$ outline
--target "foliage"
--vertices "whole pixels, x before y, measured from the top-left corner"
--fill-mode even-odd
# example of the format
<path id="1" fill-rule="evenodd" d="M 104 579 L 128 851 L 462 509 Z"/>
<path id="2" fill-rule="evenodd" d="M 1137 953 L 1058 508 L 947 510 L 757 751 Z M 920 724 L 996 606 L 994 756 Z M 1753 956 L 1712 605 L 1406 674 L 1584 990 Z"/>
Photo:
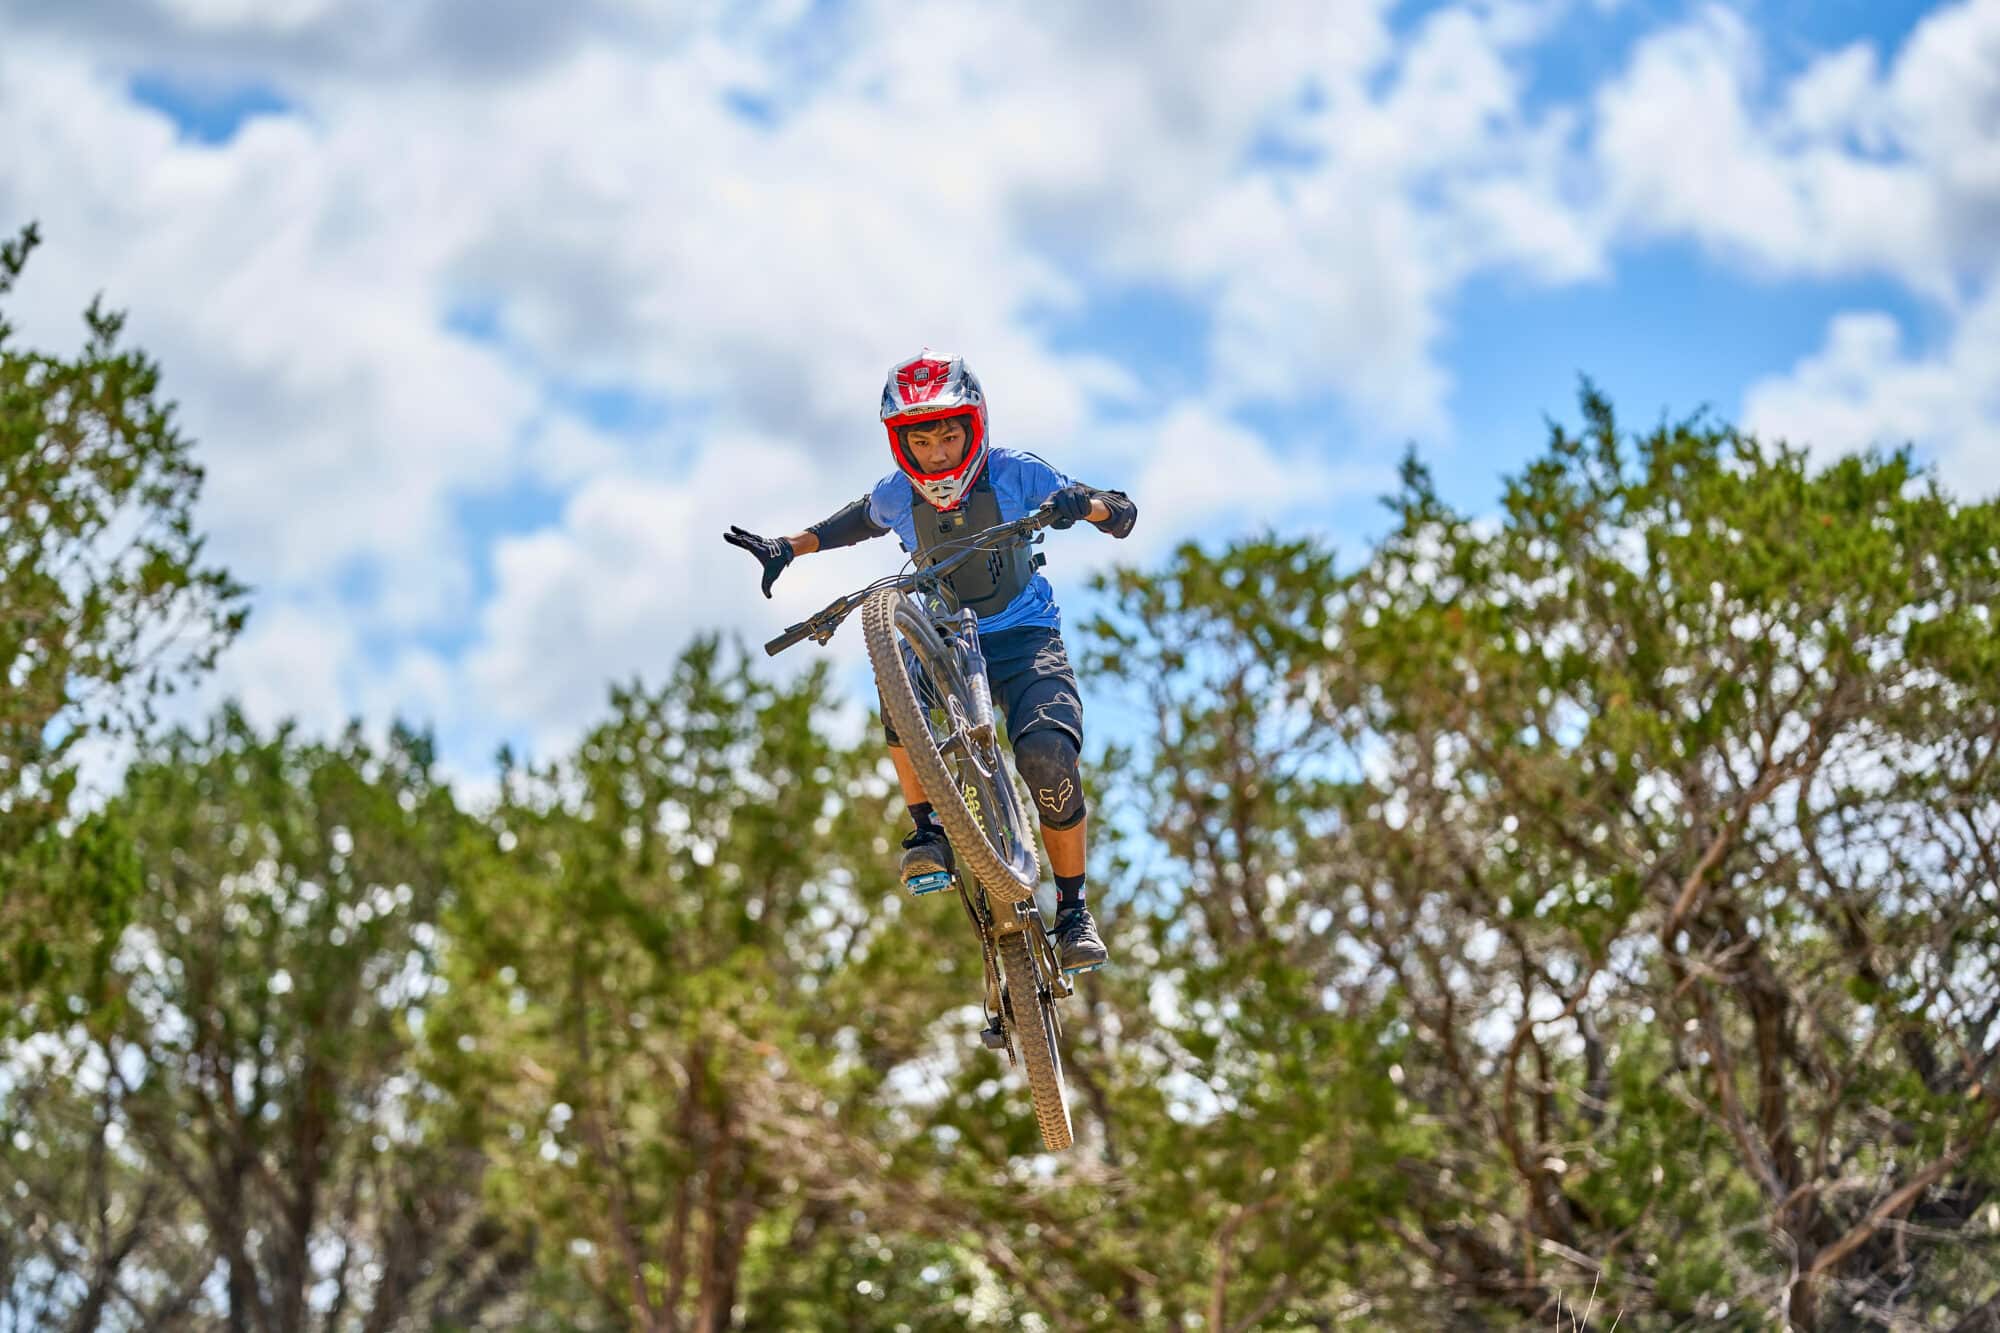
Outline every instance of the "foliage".
<path id="1" fill-rule="evenodd" d="M 32 1078 L 5 1098 L 11 1130 L 0 1185 L 27 1205 L 6 1223 L 0 1308 L 34 1326 L 187 1327 L 367 1329 L 461 1327 L 498 1313 L 528 1263 L 528 1236 L 497 1225 L 481 1208 L 479 1156 L 443 1135 L 453 1107 L 415 1068 L 413 1044 L 438 982 L 441 913 L 455 892 L 465 823 L 431 769 L 428 741 L 401 731 L 378 753 L 352 733 L 331 746 L 257 735 L 236 713 L 224 713 L 202 737 L 177 732 L 147 747 L 106 814 L 133 848 L 144 888 L 109 966 L 109 1000 L 66 1021 L 47 1014 L 35 1036 L 7 1050 L 6 1068 Z"/>
<path id="2" fill-rule="evenodd" d="M 205 668 L 244 621 L 240 587 L 206 561 L 192 515 L 203 476 L 160 393 L 158 364 L 119 342 L 124 318 L 95 301 L 84 315 L 89 337 L 76 357 L 63 358 L 17 348 L 0 317 L 0 677 L 7 685 L 0 713 L 0 983 L 15 997 L 44 977 L 102 960 L 134 888 L 127 859 L 106 843 L 101 826 L 67 839 L 60 828 L 76 786 L 79 747 L 87 738 L 128 735 L 151 719 L 156 700 Z M 39 237 L 32 226 L 0 247 L 0 297 L 11 291 Z"/>
<path id="3" fill-rule="evenodd" d="M 107 809 L 57 827 L 48 874 L 145 886 L 98 975 L 40 989 L 0 1062 L 0 1308 L 31 1325 L 732 1330 L 1563 1328 L 1979 1329 L 2000 1310 L 1999 1032 L 2000 702 L 2000 507 L 1947 497 L 1902 453 L 1824 462 L 1698 418 L 1630 438 L 1587 386 L 1580 435 L 1559 427 L 1490 517 L 1457 514 L 1410 459 L 1387 536 L 1347 565 L 1317 542 L 1271 534 L 1107 577 L 1104 614 L 1073 637 L 1095 715 L 1141 719 L 1092 763 L 1093 889 L 1118 965 L 1085 980 L 1063 1016 L 1078 1149 L 1042 1155 L 1020 1081 L 978 1043 L 979 963 L 956 902 L 902 897 L 892 869 L 898 801 L 875 740 L 836 741 L 827 672 L 768 679 L 736 647 L 701 638 L 653 684 L 628 684 L 572 750 L 530 765 L 503 759 L 497 798 L 466 813 L 433 772 L 427 739 L 399 730 L 384 747 L 259 734 L 233 714 L 150 746 Z"/>
<path id="4" fill-rule="evenodd" d="M 1151 820 L 1193 893 L 1215 957 L 1250 957 L 1231 937 L 1281 941 L 1323 930 L 1340 938 L 1304 971 L 1303 997 L 1341 987 L 1348 1013 L 1386 1005 L 1404 1042 L 1398 1069 L 1427 1146 L 1404 1160 L 1404 1197 L 1384 1226 L 1453 1319 L 1551 1319 L 1560 1294 L 1595 1285 L 1631 1329 L 1702 1319 L 1923 1328 L 1993 1296 L 1971 1257 L 1990 1244 L 1995 1152 L 1992 1024 L 2000 1011 L 1993 910 L 2000 702 L 1991 607 L 2000 602 L 2000 506 L 1955 504 L 1900 455 L 1851 457 L 1815 471 L 1804 453 L 1695 420 L 1625 439 L 1603 400 L 1586 387 L 1582 436 L 1556 429 L 1547 453 L 1509 486 L 1497 524 L 1452 513 L 1412 461 L 1391 536 L 1344 578 L 1310 545 L 1265 541 L 1213 556 L 1187 549 L 1162 575 L 1120 575 L 1117 614 L 1099 629 L 1102 666 L 1145 690 L 1158 721 Z M 1254 844 L 1264 835 L 1290 841 L 1275 858 Z M 1375 1289 L 1387 1297 L 1412 1285 L 1398 1273 Z"/>
<path id="5" fill-rule="evenodd" d="M 432 1031 L 441 1067 L 482 1114 L 466 1128 L 496 1162 L 495 1191 L 580 1269 L 586 1286 L 559 1303 L 563 1320 L 705 1330 L 731 1327 L 731 1310 L 822 1304 L 814 1264 L 867 1270 L 868 1258 L 838 1236 L 833 1254 L 801 1254 L 880 1164 L 856 1137 L 858 1125 L 893 1115 L 882 1080 L 928 1039 L 924 1020 L 884 1012 L 898 969 L 921 974 L 927 943 L 879 912 L 888 784 L 814 726 L 830 702 L 823 670 L 781 688 L 752 676 L 746 661 L 707 639 L 684 655 L 663 687 L 617 690 L 610 718 L 585 737 L 573 757 L 538 769 L 509 768 L 489 824 L 490 868 L 456 914 L 452 1006 Z M 952 966 L 969 994 L 963 953 Z"/>

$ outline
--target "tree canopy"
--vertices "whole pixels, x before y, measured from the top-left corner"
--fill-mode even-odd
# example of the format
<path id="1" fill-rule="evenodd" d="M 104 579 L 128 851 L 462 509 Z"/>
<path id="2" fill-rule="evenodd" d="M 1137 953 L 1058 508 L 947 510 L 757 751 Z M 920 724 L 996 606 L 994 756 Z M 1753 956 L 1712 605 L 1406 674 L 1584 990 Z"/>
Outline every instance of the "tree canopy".
<path id="1" fill-rule="evenodd" d="M 0 307 L 0 676 L 7 684 L 0 715 L 0 985 L 15 999 L 51 970 L 96 958 L 114 936 L 133 884 L 129 862 L 98 822 L 63 832 L 76 784 L 79 749 L 88 739 L 118 740 L 144 728 L 158 699 L 207 668 L 244 621 L 243 590 L 206 558 L 193 518 L 203 474 L 160 391 L 159 365 L 120 341 L 125 318 L 97 301 L 84 314 L 87 337 L 79 353 L 65 357 L 17 347 Z M 12 290 L 40 236 L 32 225 L 0 247 L 0 299 Z"/>
<path id="2" fill-rule="evenodd" d="M 1042 1155 L 1021 1085 L 979 1042 L 978 956 L 950 899 L 904 899 L 892 870 L 899 797 L 876 742 L 834 740 L 830 675 L 764 676 L 741 647 L 703 636 L 652 680 L 623 683 L 573 748 L 501 767 L 491 801 L 454 795 L 419 728 L 318 739 L 234 713 L 148 737 L 104 807 L 65 819 L 62 768 L 87 729 L 136 726 L 151 691 L 199 666 L 241 617 L 234 585 L 204 567 L 187 508 L 197 476 L 141 356 L 112 351 L 113 322 L 79 364 L 8 355 L 8 457 L 50 497 L 10 513 L 9 651 L 38 664 L 8 744 L 10 896 L 9 957 L 38 960 L 34 996 L 0 1055 L 0 1317 L 30 1328 L 842 1330 L 1427 1328 L 1973 1330 L 1999 1326 L 2000 774 L 2000 505 L 1945 495 L 1906 451 L 1827 460 L 1699 418 L 1628 434 L 1594 389 L 1487 515 L 1456 512 L 1411 458 L 1384 538 L 1351 556 L 1276 532 L 1106 576 L 1097 617 L 1071 631 L 1087 694 L 1140 723 L 1092 758 L 1094 890 L 1118 965 L 1085 980 L 1064 1021 L 1078 1148 Z M 99 565 L 114 496 L 151 514 L 150 545 Z M 200 651 L 165 650 L 133 627 L 170 607 L 199 626 Z M 97 583 L 36 571 L 68 557 Z"/>

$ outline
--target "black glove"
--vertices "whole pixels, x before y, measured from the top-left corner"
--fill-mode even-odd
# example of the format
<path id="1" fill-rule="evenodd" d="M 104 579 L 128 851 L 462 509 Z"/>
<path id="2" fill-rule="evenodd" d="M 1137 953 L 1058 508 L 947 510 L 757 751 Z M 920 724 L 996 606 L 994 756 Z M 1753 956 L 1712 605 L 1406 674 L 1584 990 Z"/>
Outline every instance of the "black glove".
<path id="1" fill-rule="evenodd" d="M 1108 515 L 1105 519 L 1093 521 L 1093 525 L 1110 536 L 1121 539 L 1129 536 L 1136 522 L 1137 507 L 1124 492 L 1112 490 L 1098 490 L 1094 497 L 1106 507 Z"/>
<path id="2" fill-rule="evenodd" d="M 725 535 L 725 542 L 749 551 L 763 566 L 762 592 L 767 598 L 771 598 L 771 588 L 778 577 L 796 556 L 789 541 L 782 538 L 765 538 L 733 525 Z"/>
<path id="3" fill-rule="evenodd" d="M 1050 525 L 1057 529 L 1066 529 L 1088 518 L 1096 495 L 1095 489 L 1081 483 L 1073 483 L 1056 492 L 1049 501 L 1057 516 Z"/>

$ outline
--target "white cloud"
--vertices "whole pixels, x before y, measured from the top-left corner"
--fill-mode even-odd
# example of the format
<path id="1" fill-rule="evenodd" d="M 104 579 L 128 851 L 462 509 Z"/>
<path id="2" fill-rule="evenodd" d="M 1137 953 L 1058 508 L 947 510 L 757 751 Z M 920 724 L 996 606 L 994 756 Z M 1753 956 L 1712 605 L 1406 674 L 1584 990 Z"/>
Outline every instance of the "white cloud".
<path id="1" fill-rule="evenodd" d="M 2000 136 L 1995 133 L 1996 116 L 2000 116 L 2000 2 L 1975 0 L 1940 10 L 1920 24 L 1897 61 L 1889 83 L 1887 115 L 1894 130 L 1921 164 L 1938 198 L 1948 252 L 1962 263 L 1970 261 L 1991 271 L 2000 258 Z"/>
<path id="2" fill-rule="evenodd" d="M 1282 455 L 1265 437 L 1198 401 L 1173 404 L 1157 421 L 1099 432 L 1092 440 L 1089 457 L 1069 464 L 1073 472 L 1129 492 L 1140 505 L 1140 520 L 1131 537 L 1114 543 L 1088 541 L 1061 553 L 1061 571 L 1066 579 L 1116 563 L 1147 563 L 1188 537 L 1225 539 L 1321 513 L 1331 504 L 1360 495 L 1379 494 L 1393 488 L 1395 471 L 1389 464 L 1336 464 L 1303 447 Z"/>
<path id="3" fill-rule="evenodd" d="M 737 633 L 757 644 L 839 595 L 894 567 L 899 558 L 889 540 L 802 560 L 786 571 L 769 601 L 759 594 L 760 571 L 752 558 L 720 540 L 732 521 L 786 534 L 820 518 L 872 485 L 889 453 L 884 446 L 858 468 L 811 456 L 795 445 L 749 435 L 730 435 L 703 454 L 691 475 L 671 482 L 618 471 L 595 476 L 574 493 L 557 524 L 495 543 L 495 591 L 481 612 L 479 637 L 462 664 L 465 678 L 496 717 L 518 720 L 543 752 L 560 745 L 601 708 L 609 681 L 660 679 L 693 632 L 710 629 Z M 859 637 L 850 631 L 837 641 L 842 662 L 859 661 Z"/>
<path id="4" fill-rule="evenodd" d="M 1470 275 L 1497 269 L 1552 283 L 1601 275 L 1619 239 L 1684 234 L 1786 272 L 1880 269 L 1942 293 L 1996 249 L 1990 104 L 1994 2 L 1939 12 L 1886 67 L 1865 47 L 1831 54 L 1768 97 L 1753 36 L 1719 15 L 1653 39 L 1590 109 L 1525 111 L 1525 55 L 1571 7 L 1557 0 L 1444 7 L 1398 35 L 1388 1 L 1247 0 L 1233 7 L 933 5 L 914 23 L 907 6 L 534 4 L 193 0 L 21 0 L 0 65 L 0 220 L 39 216 L 50 243 L 7 308 L 33 341 L 67 340 L 91 291 L 129 308 L 207 462 L 214 549 L 268 601 L 224 677 L 271 709 L 290 699 L 312 718 L 427 708 L 462 732 L 559 740 L 600 707 L 606 678 L 659 671 L 697 628 L 731 627 L 754 642 L 883 566 L 884 543 L 803 562 L 765 603 L 749 560 L 718 541 L 727 523 L 791 531 L 857 494 L 885 465 L 874 408 L 884 367 L 926 342 L 967 352 L 992 392 L 996 437 L 1133 491 L 1145 510 L 1132 544 L 1077 542 L 1058 572 L 1145 552 L 1236 513 L 1296 511 L 1389 482 L 1368 458 L 1346 468 L 1279 449 L 1230 415 L 1246 403 L 1337 403 L 1388 442 L 1450 433 L 1440 344 L 1451 299 Z M 1038 330 L 1111 284 L 1168 289 L 1209 317 L 1209 383 L 1139 424 L 1107 425 L 1098 408 L 1148 402 L 1149 368 L 1053 350 Z M 144 64 L 207 83 L 269 83 L 301 109 L 258 119 L 222 147 L 193 146 L 126 94 L 124 75 Z M 624 433 L 591 428 L 554 400 L 582 385 L 667 401 L 666 425 Z M 466 502 L 530 487 L 550 492 L 560 518 L 501 534 L 466 530 Z M 1854 408 L 1925 397 L 1897 377 L 1925 369 L 1877 338 L 1879 375 Z M 493 339 L 451 334 L 445 311 L 492 310 Z M 462 657 L 420 646 L 440 625 L 471 634 Z M 768 124 L 729 109 L 738 92 L 766 100 Z"/>
<path id="5" fill-rule="evenodd" d="M 1965 499 L 2000 496 L 2000 286 L 1959 323 L 1949 343 L 1930 356 L 1914 355 L 1904 347 L 1901 328 L 1892 317 L 1878 313 L 1852 313 L 1833 320 L 1824 347 L 1795 365 L 1788 374 L 1758 381 L 1746 394 L 1743 418 L 1746 428 L 1763 436 L 1785 438 L 1831 452 L 1914 444 L 1936 463 L 1944 482 Z"/>
<path id="6" fill-rule="evenodd" d="M 1519 56 L 1557 7 L 1500 4 L 1436 12 L 1397 50 L 1375 47 L 1322 83 L 1318 100 L 1273 123 L 1278 136 L 1318 156 L 1301 170 L 1237 174 L 1190 213 L 1160 219 L 1154 242 L 1134 237 L 1135 247 L 1213 301 L 1218 392 L 1228 399 L 1296 400 L 1335 391 L 1388 438 L 1413 430 L 1434 438 L 1450 432 L 1443 405 L 1451 384 L 1437 358 L 1445 304 L 1462 281 L 1483 269 L 1510 268 L 1538 280 L 1569 281 L 1601 271 L 1605 238 L 1565 177 L 1572 125 L 1560 111 L 1538 119 L 1525 114 Z"/>
<path id="7" fill-rule="evenodd" d="M 695 627 L 735 626 L 758 638 L 784 620 L 752 590 L 754 568 L 714 539 L 728 521 L 791 527 L 822 515 L 881 469 L 873 412 L 882 368 L 924 341 L 969 351 L 993 392 L 997 438 L 1054 454 L 1096 424 L 1093 403 L 1142 401 L 1141 369 L 1048 349 L 1026 316 L 1081 307 L 1094 275 L 1171 284 L 1215 303 L 1220 398 L 1341 395 L 1397 424 L 1438 423 L 1437 306 L 1457 274 L 1480 262 L 1550 263 L 1488 233 L 1535 238 L 1557 221 L 1538 148 L 1501 152 L 1520 131 L 1505 54 L 1516 7 L 1436 20 L 1399 53 L 1382 6 L 1259 0 L 1229 13 L 1116 6 L 1028 13 L 957 2 L 913 22 L 885 1 L 826 16 L 796 5 L 653 20 L 622 2 L 546 13 L 462 6 L 244 6 L 233 0 L 100 1 L 22 10 L 24 39 L 0 53 L 0 208 L 40 216 L 50 243 L 11 310 L 36 335 L 64 327 L 94 288 L 134 311 L 134 338 L 159 355 L 211 472 L 205 511 L 215 548 L 269 603 L 224 676 L 269 708 L 288 696 L 315 719 L 359 709 L 432 707 L 550 736 L 598 707 L 606 675 L 659 669 Z M 1276 457 L 1240 425 L 1181 414 L 1149 426 L 1147 541 L 1284 480 L 1311 496 L 1322 470 Z M 230 74 L 276 86 L 303 109 L 257 119 L 220 148 L 180 142 L 165 117 L 127 99 L 120 59 L 226 87 Z M 548 408 L 554 384 L 624 386 L 677 404 L 661 432 L 616 438 Z M 560 523 L 477 547 L 457 516 L 463 500 L 530 482 L 568 496 Z M 1405 191 L 1498 153 L 1465 196 L 1498 220 L 1474 248 Z M 1263 133 L 1324 140 L 1325 168 L 1274 175 L 1246 166 Z M 831 557 L 787 575 L 794 608 L 859 580 L 861 557 Z M 409 636 L 456 620 L 479 628 L 464 661 L 428 655 Z M 500 336 L 472 342 L 441 326 L 447 308 L 491 308 Z M 1240 462 L 1229 488 L 1194 486 L 1218 437 Z M 759 126 L 728 109 L 733 88 L 769 97 L 778 120 Z M 494 596 L 475 608 L 476 561 L 491 562 Z M 358 573 L 369 591 L 357 606 L 334 594 Z"/>
<path id="8" fill-rule="evenodd" d="M 725 0 L 693 0 L 670 6 L 643 0 L 569 0 L 561 5 L 529 0 L 9 0 L 10 36 L 25 44 L 44 40 L 119 64 L 164 68 L 200 80 L 240 79 L 247 68 L 261 80 L 308 88 L 356 84 L 407 92 L 411 80 L 488 86 L 565 60 L 588 41 L 609 37 L 639 51 L 669 50 L 736 8 Z M 754 31 L 756 19 L 736 24 Z M 781 14 L 789 5 L 769 6 Z"/>
<path id="9" fill-rule="evenodd" d="M 1621 229 L 1639 236 L 1685 235 L 1769 274 L 1814 276 L 1887 275 L 1932 300 L 1945 315 L 1946 333 L 1932 354 L 1911 352 L 1894 316 L 1857 311 L 1833 319 L 1820 350 L 1746 389 L 1743 422 L 1750 430 L 1833 451 L 1914 443 L 1960 493 L 1985 496 L 2000 488 L 2000 139 L 1992 130 L 2000 104 L 2000 0 L 1969 0 L 1928 14 L 1887 63 L 1866 43 L 1819 56 L 1787 83 L 1767 76 L 1758 37 L 1734 13 L 1710 7 L 1698 21 L 1646 40 L 1623 78 L 1599 91 L 1593 148 Z"/>
<path id="10" fill-rule="evenodd" d="M 261 30 L 284 32 L 299 30 L 325 18 L 336 6 L 336 0 L 163 0 L 163 7 L 170 16 L 198 31 Z"/>
<path id="11" fill-rule="evenodd" d="M 317 734 L 334 734 L 354 716 L 354 699 L 343 676 L 360 653 L 350 621 L 334 606 L 266 602 L 255 611 L 243 635 L 223 658 L 215 675 L 202 685 L 200 700 L 211 707 L 225 698 L 236 698 L 253 724 L 268 728 L 291 716 Z"/>
<path id="12" fill-rule="evenodd" d="M 515 426 L 535 397 L 495 356 L 442 331 L 432 271 L 447 241 L 421 176 L 373 166 L 381 151 L 341 130 L 320 133 L 294 117 L 259 118 L 221 150 L 177 144 L 162 117 L 123 101 L 74 61 L 8 60 L 0 87 L 0 152 L 6 204 L 38 215 L 47 240 L 21 285 L 23 337 L 45 342 L 70 341 L 66 327 L 94 289 L 132 311 L 132 339 L 161 359 L 184 426 L 200 440 L 209 477 L 203 514 L 218 556 L 263 586 L 302 590 L 358 560 L 382 577 L 381 614 L 403 626 L 439 616 L 469 583 L 448 507 L 454 491 L 477 491 L 511 470 Z"/>
<path id="13" fill-rule="evenodd" d="M 1862 43 L 1819 57 L 1789 83 L 1773 88 L 1758 36 L 1732 11 L 1711 5 L 1698 20 L 1644 40 L 1624 77 L 1603 87 L 1596 96 L 1593 150 L 1621 230 L 1639 237 L 1685 235 L 1770 272 L 1821 276 L 1885 272 L 1938 299 L 1952 300 L 1967 269 L 1986 270 L 2000 238 L 2000 151 L 1991 132 L 1992 109 L 2000 91 L 2000 2 L 1973 0 L 1937 11 L 1917 27 L 1885 74 L 1872 48 Z"/>

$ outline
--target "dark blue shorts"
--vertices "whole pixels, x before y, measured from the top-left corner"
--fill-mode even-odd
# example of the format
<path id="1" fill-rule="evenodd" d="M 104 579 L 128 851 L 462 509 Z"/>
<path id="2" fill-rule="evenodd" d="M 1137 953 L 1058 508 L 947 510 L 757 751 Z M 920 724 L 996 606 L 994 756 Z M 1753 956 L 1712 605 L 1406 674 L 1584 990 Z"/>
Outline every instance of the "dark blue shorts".
<path id="1" fill-rule="evenodd" d="M 1068 733 L 1081 752 L 1083 740 L 1082 711 L 1077 683 L 1059 630 L 1043 627 L 1021 627 L 981 635 L 981 646 L 987 660 L 987 674 L 997 714 L 1003 719 L 1010 744 L 1034 730 L 1052 728 Z M 883 709 L 883 731 L 889 745 L 900 743 Z"/>

